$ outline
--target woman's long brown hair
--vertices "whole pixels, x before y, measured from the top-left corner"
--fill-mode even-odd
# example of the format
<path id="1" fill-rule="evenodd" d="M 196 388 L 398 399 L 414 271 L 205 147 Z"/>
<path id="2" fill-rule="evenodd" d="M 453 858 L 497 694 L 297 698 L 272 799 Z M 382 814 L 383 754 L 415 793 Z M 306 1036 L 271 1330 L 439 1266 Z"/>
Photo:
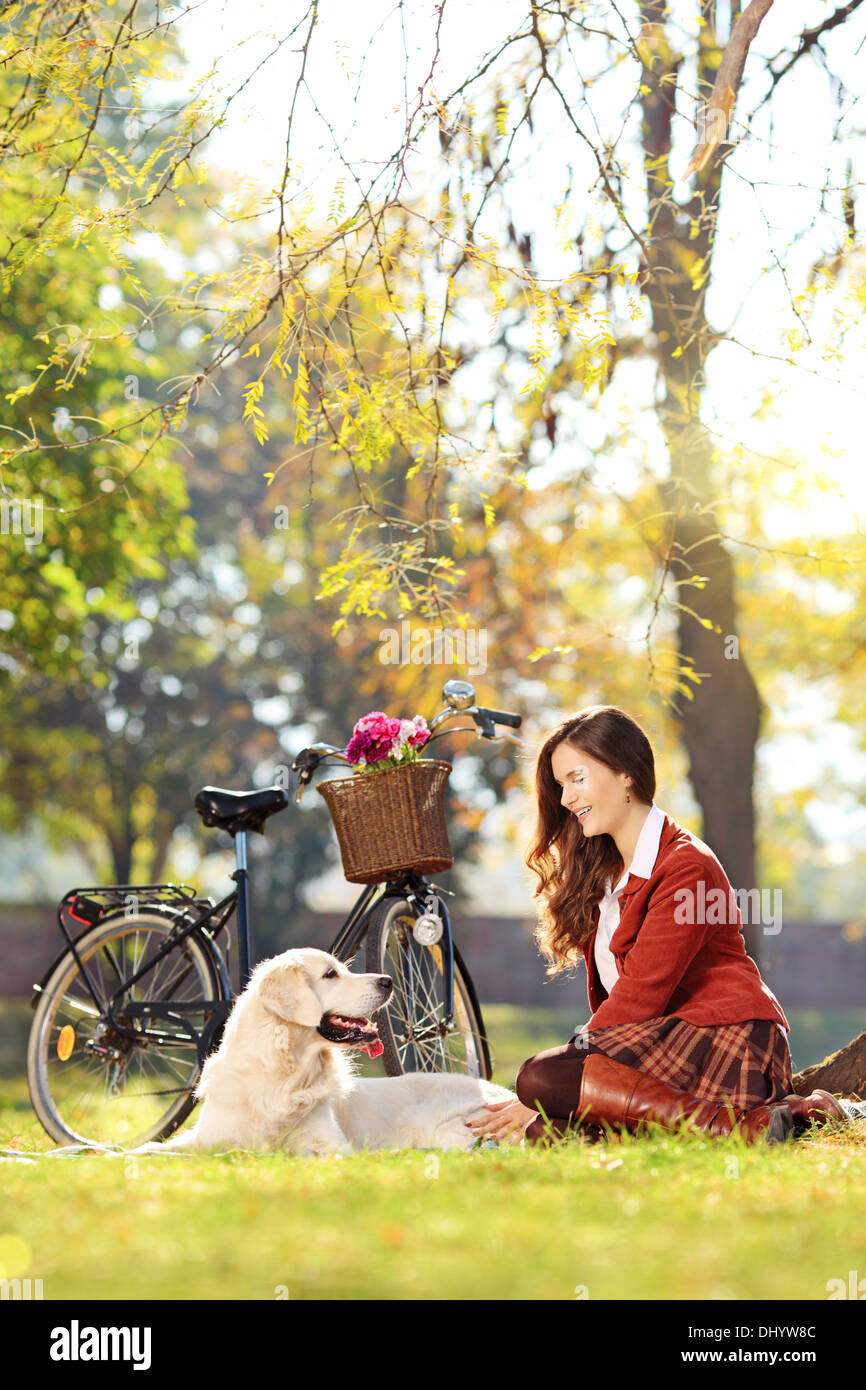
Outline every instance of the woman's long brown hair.
<path id="1" fill-rule="evenodd" d="M 632 781 L 631 794 L 640 801 L 652 805 L 656 786 L 653 751 L 646 735 L 637 722 L 616 705 L 592 705 L 562 723 L 546 740 L 537 756 L 536 773 L 538 813 L 535 841 L 524 861 L 540 880 L 533 894 L 543 900 L 534 934 L 540 951 L 549 963 L 546 974 L 553 977 L 582 960 L 582 947 L 594 929 L 593 911 L 604 895 L 608 876 L 616 883 L 625 866 L 614 839 L 608 833 L 586 837 L 575 816 L 561 805 L 562 788 L 553 777 L 551 762 L 553 751 L 563 742 L 590 755 L 616 773 L 628 773 Z"/>

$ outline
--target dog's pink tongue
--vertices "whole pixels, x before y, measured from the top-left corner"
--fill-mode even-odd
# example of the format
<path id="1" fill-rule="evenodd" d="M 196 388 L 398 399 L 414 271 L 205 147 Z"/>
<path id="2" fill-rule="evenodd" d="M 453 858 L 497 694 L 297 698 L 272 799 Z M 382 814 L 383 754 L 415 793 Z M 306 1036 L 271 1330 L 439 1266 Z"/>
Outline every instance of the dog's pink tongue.
<path id="1" fill-rule="evenodd" d="M 384 1046 L 378 1037 L 374 1042 L 368 1045 L 363 1045 L 360 1050 L 364 1051 L 372 1058 L 378 1057 L 384 1050 Z"/>

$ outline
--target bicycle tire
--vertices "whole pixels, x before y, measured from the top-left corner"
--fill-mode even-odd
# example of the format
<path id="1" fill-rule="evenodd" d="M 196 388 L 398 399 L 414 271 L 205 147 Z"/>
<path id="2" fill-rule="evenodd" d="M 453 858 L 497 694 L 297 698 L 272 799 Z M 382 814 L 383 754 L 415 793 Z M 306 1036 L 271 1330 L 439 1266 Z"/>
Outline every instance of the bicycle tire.
<path id="1" fill-rule="evenodd" d="M 415 1071 L 456 1071 L 490 1080 L 492 1072 L 488 1042 L 475 986 L 457 948 L 454 944 L 454 1015 L 459 1042 L 453 1032 L 420 1045 L 405 1037 L 406 1022 L 411 1020 L 410 1033 L 441 1026 L 444 1013 L 444 958 L 441 945 L 423 946 L 415 940 L 411 929 L 417 917 L 406 899 L 386 898 L 372 911 L 366 935 L 366 971 L 392 976 L 395 990 L 388 1004 L 375 1015 L 383 1048 L 382 1061 L 387 1075 L 396 1076 Z M 429 993 L 426 1001 L 405 982 L 414 962 L 416 979 L 424 981 L 425 974 L 435 988 L 436 1000 Z"/>
<path id="2" fill-rule="evenodd" d="M 167 1091 L 176 1096 L 159 1115 L 158 1106 L 140 1104 L 145 1095 L 162 1093 L 138 1092 L 136 1106 L 128 1096 L 125 1116 L 116 1108 L 107 1121 L 82 1123 L 83 1113 L 61 1096 L 72 1073 L 66 1072 L 63 1082 L 51 1056 L 52 1048 L 64 1067 L 78 1054 L 75 1064 L 87 1067 L 94 1078 L 100 1076 L 100 1065 L 107 1079 L 109 1063 L 86 1053 L 88 1043 L 99 1042 L 106 1027 L 104 1017 L 99 1018 L 71 949 L 57 960 L 38 997 L 28 1040 L 26 1072 L 32 1106 L 40 1122 L 51 1138 L 61 1143 L 115 1144 L 125 1148 L 169 1136 L 182 1124 L 197 1103 L 193 1093 L 201 1070 L 197 1050 L 181 1086 Z M 122 912 L 112 914 L 76 939 L 76 951 L 95 974 L 94 956 L 113 942 L 119 944 L 134 933 L 153 932 L 156 937 L 167 935 L 183 918 L 169 909 L 145 906 L 131 918 Z M 174 1002 L 225 1001 L 224 969 L 217 946 L 202 934 L 194 931 L 177 948 L 198 973 L 198 988 L 171 996 Z M 62 1007 L 76 1022 L 71 1025 L 75 1041 L 71 1054 L 62 1060 L 59 1048 L 61 1025 L 57 1022 Z M 166 989 L 172 978 L 164 969 L 175 953 L 171 953 L 155 968 L 154 977 Z M 185 1037 L 177 1049 L 192 1053 L 190 1041 Z M 128 1053 L 142 1055 L 147 1049 L 133 1044 Z M 135 1113 L 150 1117 L 136 1129 Z M 124 1090 L 130 1067 L 129 1060 L 123 1068 Z M 158 1048 L 163 1063 L 169 1049 Z M 138 993 L 144 995 L 145 975 Z M 218 1035 L 212 1040 L 211 1050 L 217 1045 Z M 97 984 L 96 993 L 107 995 Z"/>

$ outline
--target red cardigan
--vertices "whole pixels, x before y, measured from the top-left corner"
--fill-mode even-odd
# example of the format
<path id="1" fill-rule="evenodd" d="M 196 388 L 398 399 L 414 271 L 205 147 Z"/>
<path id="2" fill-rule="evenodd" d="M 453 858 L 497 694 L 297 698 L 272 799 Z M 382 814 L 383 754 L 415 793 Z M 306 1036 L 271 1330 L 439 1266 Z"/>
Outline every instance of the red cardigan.
<path id="1" fill-rule="evenodd" d="M 620 897 L 620 921 L 609 943 L 619 977 L 609 995 L 600 981 L 593 954 L 600 910 L 595 909 L 596 925 L 584 947 L 589 1005 L 593 1011 L 588 1027 L 592 1029 L 673 1014 L 699 1026 L 759 1019 L 774 1020 L 788 1032 L 791 1028 L 777 999 L 762 979 L 756 965 L 746 952 L 737 898 L 718 859 L 706 844 L 666 815 L 655 864 L 648 880 L 630 872 Z"/>

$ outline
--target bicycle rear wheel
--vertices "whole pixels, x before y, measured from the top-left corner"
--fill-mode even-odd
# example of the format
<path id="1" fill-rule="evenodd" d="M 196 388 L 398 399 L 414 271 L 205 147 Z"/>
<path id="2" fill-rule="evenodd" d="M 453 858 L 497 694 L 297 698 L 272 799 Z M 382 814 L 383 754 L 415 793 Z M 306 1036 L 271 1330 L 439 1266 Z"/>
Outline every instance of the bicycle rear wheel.
<path id="1" fill-rule="evenodd" d="M 165 1002 L 186 1006 L 175 1020 L 160 1018 L 157 1024 L 167 1043 L 137 1042 L 112 1031 L 104 1010 L 120 985 L 149 961 L 179 923 L 176 915 L 145 909 L 129 919 L 120 913 L 103 921 L 76 941 L 76 948 L 102 1006 L 97 1010 L 72 951 L 65 952 L 48 978 L 37 1002 L 27 1050 L 27 1077 L 32 1105 L 44 1129 L 58 1142 L 114 1144 L 127 1148 L 172 1134 L 193 1109 L 200 1068 L 198 1042 L 216 1003 L 227 998 L 213 944 L 192 932 L 121 997 L 115 1007 L 116 1022 L 124 1022 L 124 1004 Z M 143 1033 L 146 1019 L 127 1020 Z"/>
<path id="2" fill-rule="evenodd" d="M 445 958 L 441 943 L 425 947 L 412 935 L 416 916 L 406 899 L 386 898 L 372 911 L 366 937 L 366 968 L 368 972 L 390 975 L 395 985 L 389 1004 L 375 1015 L 383 1047 L 382 1062 L 388 1075 L 400 1075 L 407 1072 L 454 1072 L 490 1079 L 492 1072 L 487 1038 L 474 985 L 455 944 L 454 948 L 454 1017 L 450 1026 L 445 1025 Z"/>

